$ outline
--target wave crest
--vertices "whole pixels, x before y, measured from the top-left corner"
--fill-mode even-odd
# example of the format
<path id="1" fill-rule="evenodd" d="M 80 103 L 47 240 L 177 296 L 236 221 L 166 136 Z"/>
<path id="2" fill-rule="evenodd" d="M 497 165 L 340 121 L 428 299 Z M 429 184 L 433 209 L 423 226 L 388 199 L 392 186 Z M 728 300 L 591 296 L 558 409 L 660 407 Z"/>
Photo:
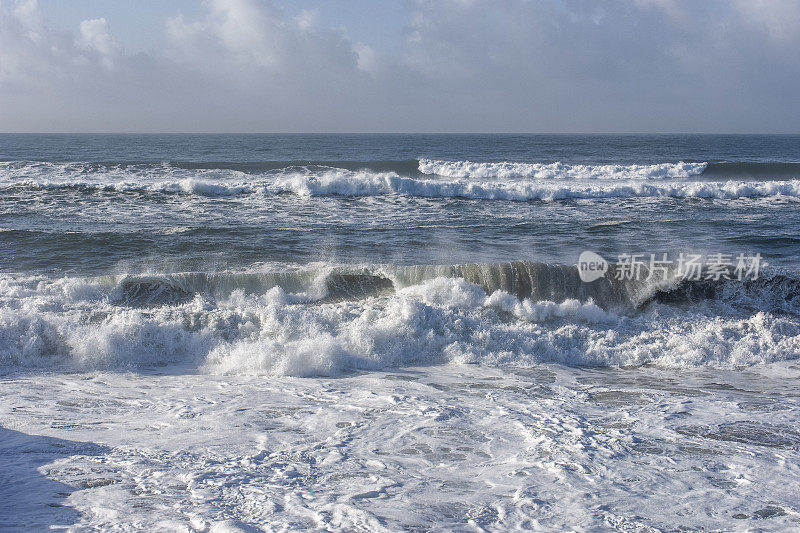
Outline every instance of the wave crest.
<path id="1" fill-rule="evenodd" d="M 410 267 L 382 266 L 347 268 L 330 265 L 268 273 L 196 273 L 78 279 L 0 278 L 0 368 L 6 371 L 23 368 L 124 369 L 171 363 L 187 364 L 206 372 L 309 376 L 407 365 L 458 362 L 527 366 L 543 362 L 609 366 L 653 364 L 670 367 L 735 367 L 800 357 L 800 281 L 778 274 L 752 285 L 719 284 L 714 291 L 687 290 L 685 284 L 647 285 L 614 284 L 610 279 L 574 286 L 575 267 L 518 262 L 494 264 Z"/>
<path id="2" fill-rule="evenodd" d="M 320 165 L 295 165 L 254 173 L 225 168 L 185 168 L 169 164 L 104 166 L 100 164 L 54 163 L 20 164 L 0 163 L 0 189 L 10 193 L 19 190 L 77 190 L 89 193 L 183 194 L 211 197 L 294 195 L 309 197 L 357 197 L 396 196 L 516 201 L 555 201 L 575 199 L 598 200 L 616 198 L 699 198 L 728 200 L 743 198 L 800 198 L 800 179 L 735 181 L 689 179 L 704 172 L 707 163 L 669 163 L 650 165 L 586 165 L 514 163 L 474 163 L 467 161 L 442 161 L 421 159 L 418 174 L 400 174 L 387 165 L 377 165 L 384 170 L 368 169 L 368 163 L 343 168 Z"/>
<path id="3" fill-rule="evenodd" d="M 626 179 L 685 178 L 701 174 L 705 169 L 708 163 L 688 163 L 684 162 L 643 165 L 621 165 L 617 164 L 597 165 L 569 164 L 559 162 L 547 163 L 494 162 L 449 161 L 422 159 L 418 162 L 420 173 L 455 178 L 491 178 L 500 179 L 523 178 L 546 179 Z"/>

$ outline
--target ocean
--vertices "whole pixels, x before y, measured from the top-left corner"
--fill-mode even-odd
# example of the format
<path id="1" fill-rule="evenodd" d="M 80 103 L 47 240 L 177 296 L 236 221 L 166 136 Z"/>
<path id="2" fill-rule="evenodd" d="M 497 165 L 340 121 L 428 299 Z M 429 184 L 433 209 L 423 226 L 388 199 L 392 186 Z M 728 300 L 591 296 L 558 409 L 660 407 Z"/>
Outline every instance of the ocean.
<path id="1" fill-rule="evenodd" d="M 0 486 L 0 529 L 45 528 L 210 531 L 576 530 L 580 531 L 781 530 L 800 528 L 800 185 L 800 135 L 14 135 L 0 137 Z"/>

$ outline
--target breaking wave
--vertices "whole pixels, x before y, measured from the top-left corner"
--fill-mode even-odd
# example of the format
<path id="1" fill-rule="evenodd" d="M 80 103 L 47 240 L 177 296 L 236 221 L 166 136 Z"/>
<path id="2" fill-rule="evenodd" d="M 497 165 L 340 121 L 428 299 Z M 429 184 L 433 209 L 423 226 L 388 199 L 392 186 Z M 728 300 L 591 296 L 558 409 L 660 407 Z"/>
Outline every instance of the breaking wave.
<path id="1" fill-rule="evenodd" d="M 151 193 L 188 194 L 210 197 L 225 197 L 254 194 L 270 195 L 287 193 L 310 197 L 360 197 L 398 195 L 428 198 L 454 198 L 515 201 L 552 201 L 576 199 L 644 198 L 691 198 L 724 199 L 778 197 L 800 198 L 800 180 L 755 182 L 673 182 L 655 183 L 639 182 L 586 184 L 577 182 L 569 183 L 517 182 L 476 182 L 461 180 L 424 180 L 388 174 L 379 174 L 330 171 L 316 175 L 297 174 L 285 176 L 269 182 L 214 182 L 196 179 L 190 179 L 146 185 L 126 183 L 106 184 L 78 183 L 55 184 L 49 183 L 18 183 L 8 189 L 22 187 L 41 189 L 75 189 L 90 192 L 102 191 Z"/>
<path id="2" fill-rule="evenodd" d="M 330 173 L 319 176 L 296 175 L 280 180 L 267 189 L 276 192 L 287 192 L 307 196 L 365 196 L 402 195 L 431 198 L 455 198 L 516 201 L 551 201 L 575 199 L 640 198 L 697 198 L 720 199 L 755 198 L 779 196 L 794 198 L 800 197 L 800 180 L 759 182 L 664 182 L 660 183 L 644 182 L 602 183 L 522 181 L 503 182 L 499 181 L 437 180 L 428 180 L 388 175 L 360 173 Z"/>
<path id="3" fill-rule="evenodd" d="M 42 368 L 93 369 L 127 369 L 175 363 L 188 364 L 204 372 L 310 376 L 415 364 L 470 363 L 526 366 L 548 361 L 577 365 L 623 366 L 653 364 L 669 367 L 736 367 L 800 357 L 800 280 L 791 275 L 775 273 L 751 282 L 625 282 L 607 278 L 582 284 L 574 266 L 519 261 L 508 263 L 402 267 L 390 265 L 342 266 L 323 264 L 265 272 L 180 273 L 79 278 L 0 277 L 0 367 L 5 371 Z"/>
<path id="4" fill-rule="evenodd" d="M 778 197 L 800 198 L 800 165 L 791 163 L 776 164 L 732 163 L 668 163 L 649 165 L 579 165 L 560 163 L 541 164 L 508 162 L 480 163 L 421 159 L 414 168 L 410 161 L 388 162 L 315 162 L 304 164 L 275 163 L 203 164 L 174 163 L 138 164 L 0 162 L 0 189 L 9 193 L 28 190 L 74 190 L 92 193 L 184 194 L 211 197 L 293 194 L 300 196 L 334 196 L 350 197 L 399 195 L 430 198 L 456 198 L 515 201 L 551 201 L 575 199 L 640 198 L 698 198 L 723 199 Z M 758 179 L 740 179 L 747 176 Z"/>
<path id="5" fill-rule="evenodd" d="M 491 162 L 448 161 L 421 159 L 419 163 L 419 170 L 424 174 L 433 174 L 445 177 L 458 178 L 497 178 L 501 179 L 522 178 L 547 179 L 627 179 L 685 178 L 701 174 L 705 170 L 707 163 L 689 163 L 683 162 L 646 165 L 622 165 L 616 164 L 596 165 L 566 164 L 561 162 L 549 163 Z"/>

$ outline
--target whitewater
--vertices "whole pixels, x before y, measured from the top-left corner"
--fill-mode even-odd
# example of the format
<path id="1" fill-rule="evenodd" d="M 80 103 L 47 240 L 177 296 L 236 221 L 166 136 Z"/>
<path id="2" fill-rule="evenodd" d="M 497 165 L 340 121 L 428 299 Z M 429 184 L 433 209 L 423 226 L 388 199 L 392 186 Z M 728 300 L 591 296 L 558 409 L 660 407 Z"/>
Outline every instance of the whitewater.
<path id="1" fill-rule="evenodd" d="M 287 193 L 303 196 L 372 196 L 395 195 L 432 198 L 455 198 L 514 201 L 651 197 L 700 198 L 800 197 L 800 180 L 794 179 L 708 181 L 688 178 L 701 176 L 708 163 L 669 163 L 649 165 L 567 165 L 560 163 L 547 164 L 450 162 L 421 159 L 418 164 L 418 173 L 414 176 L 365 169 L 334 167 L 321 164 L 294 166 L 247 174 L 234 168 L 184 169 L 167 163 L 145 167 L 134 165 L 43 164 L 26 162 L 0 165 L 4 179 L 0 187 L 10 192 L 31 189 L 67 189 L 89 191 L 192 194 L 204 196 L 273 195 Z M 87 172 L 94 180 L 86 181 Z"/>
<path id="2" fill-rule="evenodd" d="M 800 136 L 514 136 L 380 135 L 252 136 L 0 135 L 0 530 L 26 530 L 324 531 L 556 531 L 792 530 L 800 525 L 800 365 L 800 217 Z M 689 279 L 672 267 L 660 277 L 615 276 L 624 259 L 695 256 L 709 264 L 713 257 L 757 256 L 764 261 L 755 277 L 711 276 Z M 582 280 L 578 256 L 587 250 L 608 261 L 608 270 L 593 281 Z"/>

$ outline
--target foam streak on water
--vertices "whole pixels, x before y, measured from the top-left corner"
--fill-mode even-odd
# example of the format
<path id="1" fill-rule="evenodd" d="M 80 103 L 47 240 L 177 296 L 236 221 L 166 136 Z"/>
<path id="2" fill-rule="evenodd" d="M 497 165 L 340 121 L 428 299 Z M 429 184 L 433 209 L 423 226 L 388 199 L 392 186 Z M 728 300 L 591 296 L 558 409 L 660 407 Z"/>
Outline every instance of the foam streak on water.
<path id="1" fill-rule="evenodd" d="M 0 411 L 0 457 L 17 457 L 3 469 L 15 478 L 0 503 L 0 527 L 76 524 L 78 529 L 111 529 L 124 525 L 139 529 L 246 531 L 252 528 L 393 531 L 411 529 L 525 531 L 582 530 L 660 531 L 746 528 L 773 531 L 796 529 L 800 436 L 795 426 L 800 409 L 794 384 L 800 376 L 798 366 L 776 365 L 748 371 L 601 370 L 548 365 L 525 369 L 495 369 L 469 365 L 440 365 L 322 379 L 180 375 L 158 373 L 21 376 L 4 383 L 4 398 L 16 411 Z"/>

